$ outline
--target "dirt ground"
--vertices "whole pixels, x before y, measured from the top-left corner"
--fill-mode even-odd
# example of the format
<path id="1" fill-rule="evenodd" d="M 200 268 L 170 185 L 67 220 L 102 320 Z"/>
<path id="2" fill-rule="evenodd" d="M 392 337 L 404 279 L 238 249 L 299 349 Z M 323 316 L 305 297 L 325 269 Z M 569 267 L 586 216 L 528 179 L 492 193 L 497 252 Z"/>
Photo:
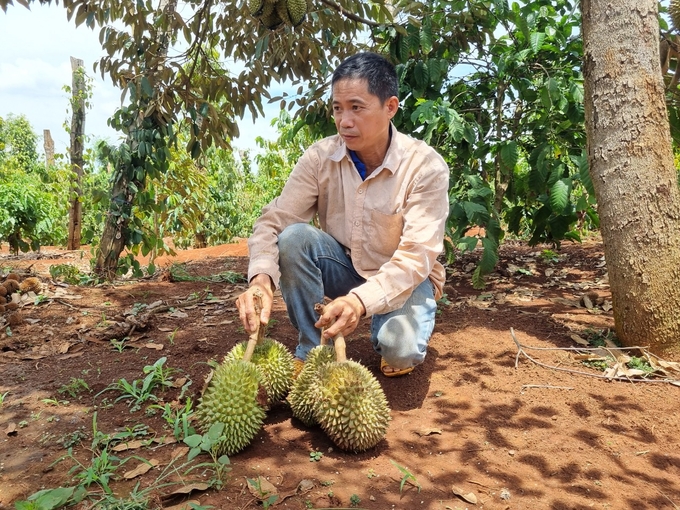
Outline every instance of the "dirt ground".
<path id="1" fill-rule="evenodd" d="M 168 479 L 184 481 L 188 500 L 219 509 L 288 508 L 442 509 L 678 509 L 680 505 L 680 388 L 663 382 L 607 380 L 603 372 L 583 363 L 593 353 L 577 342 L 610 338 L 613 321 L 602 246 L 596 239 L 580 245 L 566 245 L 554 254 L 518 243 L 504 244 L 498 269 L 482 292 L 471 288 L 472 256 L 463 257 L 448 268 L 449 277 L 426 361 L 406 377 L 387 379 L 379 374 L 379 358 L 369 345 L 367 320 L 348 340 L 348 356 L 364 364 L 379 379 L 391 407 L 391 422 L 384 440 L 371 450 L 358 454 L 341 452 L 319 428 L 301 425 L 284 402 L 269 410 L 265 425 L 250 446 L 233 456 L 221 491 L 190 484 L 214 478 L 213 470 L 201 467 L 184 476 L 179 468 Z M 94 287 L 66 285 L 50 279 L 49 266 L 68 263 L 88 269 L 86 252 L 67 253 L 53 249 L 17 257 L 0 252 L 0 274 L 16 271 L 24 278 L 31 273 L 41 279 L 43 297 L 26 295 L 20 312 L 24 322 L 0 329 L 0 476 L 0 508 L 6 508 L 42 489 L 73 486 L 96 465 L 103 477 L 102 454 L 130 460 L 108 475 L 112 491 L 120 496 L 151 486 L 156 507 L 182 504 L 182 497 L 164 498 L 179 486 L 161 487 L 160 475 L 187 461 L 182 442 L 173 442 L 173 430 L 160 408 L 181 409 L 189 399 L 196 404 L 211 360 L 219 360 L 237 343 L 246 339 L 232 300 L 245 286 L 225 281 L 227 272 L 245 274 L 248 260 L 244 243 L 182 252 L 180 258 L 158 261 L 163 268 L 156 277 Z M 153 391 L 153 399 L 136 406 L 122 391 L 109 388 L 116 381 L 143 381 L 146 368 L 164 357 L 171 386 Z M 269 335 L 293 349 L 297 340 L 279 294 Z M 130 473 L 143 459 L 158 464 L 144 474 Z M 262 502 L 264 488 L 279 496 Z M 528 356 L 520 355 L 513 334 Z M 196 461 L 211 461 L 204 453 Z M 260 492 L 251 486 L 259 480 Z"/>

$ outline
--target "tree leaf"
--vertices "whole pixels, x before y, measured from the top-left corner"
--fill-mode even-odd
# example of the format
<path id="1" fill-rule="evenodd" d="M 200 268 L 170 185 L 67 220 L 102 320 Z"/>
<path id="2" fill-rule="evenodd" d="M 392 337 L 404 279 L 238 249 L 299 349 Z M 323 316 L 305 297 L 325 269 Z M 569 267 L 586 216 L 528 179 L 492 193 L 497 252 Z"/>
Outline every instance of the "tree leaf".
<path id="1" fill-rule="evenodd" d="M 550 205 L 554 212 L 559 214 L 563 212 L 569 203 L 570 185 L 570 179 L 560 179 L 554 183 L 550 190 Z"/>
<path id="2" fill-rule="evenodd" d="M 535 54 L 539 53 L 545 39 L 545 33 L 541 32 L 532 32 L 530 35 L 530 46 L 534 53 Z"/>

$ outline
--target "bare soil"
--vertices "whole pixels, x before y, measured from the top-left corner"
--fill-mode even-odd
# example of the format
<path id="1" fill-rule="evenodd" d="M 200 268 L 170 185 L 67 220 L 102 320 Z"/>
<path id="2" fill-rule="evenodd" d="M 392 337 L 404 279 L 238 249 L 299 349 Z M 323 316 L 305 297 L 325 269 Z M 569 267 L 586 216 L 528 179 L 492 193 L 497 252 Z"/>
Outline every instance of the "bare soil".
<path id="1" fill-rule="evenodd" d="M 367 320 L 348 340 L 348 356 L 364 364 L 379 379 L 390 404 L 392 420 L 385 439 L 374 449 L 360 454 L 340 452 L 319 428 L 302 426 L 284 402 L 271 409 L 262 430 L 249 447 L 234 456 L 223 489 L 195 490 L 184 498 L 220 509 L 249 509 L 266 507 L 248 487 L 247 480 L 266 479 L 278 494 L 277 508 L 454 509 L 677 509 L 680 505 L 680 388 L 666 383 L 606 380 L 599 369 L 584 365 L 574 334 L 586 339 L 607 337 L 613 323 L 602 245 L 597 239 L 578 245 L 564 245 L 555 261 L 540 256 L 543 248 L 508 242 L 502 247 L 499 268 L 482 292 L 470 285 L 472 256 L 463 257 L 450 266 L 446 292 L 425 362 L 408 376 L 388 379 L 379 374 L 379 358 L 369 345 Z M 67 263 L 87 268 L 87 251 L 67 253 L 53 248 L 16 258 L 0 252 L 0 271 L 39 276 L 45 298 L 27 298 L 21 310 L 22 324 L 1 327 L 0 339 L 0 396 L 5 395 L 0 411 L 0 508 L 8 508 L 39 490 L 72 485 L 79 470 L 71 457 L 54 464 L 69 451 L 87 468 L 102 450 L 91 448 L 96 429 L 103 434 L 125 433 L 154 443 L 114 454 L 120 458 L 132 458 L 110 479 L 113 492 L 124 497 L 138 482 L 140 490 L 151 485 L 184 445 L 161 440 L 174 437 L 169 424 L 149 404 L 184 405 L 188 397 L 197 402 L 211 360 L 219 361 L 236 343 L 246 339 L 232 300 L 244 289 L 244 284 L 222 281 L 227 271 L 245 274 L 248 260 L 244 243 L 233 245 L 180 252 L 178 258 L 158 261 L 162 269 L 155 277 L 94 287 L 64 285 L 50 279 L 49 266 Z M 145 368 L 165 356 L 177 386 L 153 392 L 157 402 L 144 402 L 138 411 L 118 390 L 104 390 L 119 379 L 143 381 Z M 279 294 L 269 335 L 294 350 L 296 337 Z M 125 481 L 124 474 L 141 463 L 140 457 L 160 463 L 145 474 Z M 185 483 L 210 479 L 213 471 L 201 468 L 184 477 Z M 175 281 L 168 268 L 179 260 L 190 281 Z M 155 486 L 155 506 L 172 504 L 160 497 L 178 488 Z M 539 364 L 519 354 L 514 337 Z M 68 395 L 80 379 L 90 389 Z"/>

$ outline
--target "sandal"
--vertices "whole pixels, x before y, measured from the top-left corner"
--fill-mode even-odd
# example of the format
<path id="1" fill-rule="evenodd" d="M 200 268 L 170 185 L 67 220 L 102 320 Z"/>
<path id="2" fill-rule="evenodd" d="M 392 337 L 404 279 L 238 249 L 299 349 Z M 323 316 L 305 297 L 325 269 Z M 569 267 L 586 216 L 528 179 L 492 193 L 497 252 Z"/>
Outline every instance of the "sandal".
<path id="1" fill-rule="evenodd" d="M 381 358 L 380 369 L 382 374 L 386 377 L 397 377 L 402 376 L 408 374 L 413 371 L 414 367 L 409 367 L 401 369 L 397 369 L 391 366 L 386 362 L 384 358 Z"/>

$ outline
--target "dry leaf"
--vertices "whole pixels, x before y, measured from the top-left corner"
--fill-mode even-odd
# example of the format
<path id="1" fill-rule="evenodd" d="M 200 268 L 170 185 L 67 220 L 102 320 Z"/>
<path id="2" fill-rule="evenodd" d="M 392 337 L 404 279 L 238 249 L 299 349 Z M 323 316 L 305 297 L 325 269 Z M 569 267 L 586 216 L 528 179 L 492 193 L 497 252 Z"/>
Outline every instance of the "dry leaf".
<path id="1" fill-rule="evenodd" d="M 258 475 L 257 479 L 252 479 L 246 478 L 248 488 L 251 494 L 256 498 L 261 501 L 267 500 L 271 496 L 279 494 L 276 487 L 263 477 Z"/>
<path id="2" fill-rule="evenodd" d="M 151 343 L 152 342 L 144 344 L 144 347 L 151 348 L 149 349 L 161 350 L 164 348 L 163 344 Z"/>
<path id="3" fill-rule="evenodd" d="M 590 345 L 588 341 L 582 338 L 579 335 L 573 334 L 569 337 L 577 343 L 584 346 L 588 346 Z"/>
<path id="4" fill-rule="evenodd" d="M 136 440 L 118 444 L 112 448 L 112 451 L 119 452 L 133 449 L 137 449 L 148 444 L 148 441 Z"/>
<path id="5" fill-rule="evenodd" d="M 144 474 L 160 463 L 157 459 L 152 459 L 147 462 L 139 464 L 137 467 L 132 470 L 128 471 L 124 473 L 123 477 L 128 480 L 135 478 Z"/>
<path id="6" fill-rule="evenodd" d="M 174 328 L 159 327 L 158 330 L 162 332 L 170 332 L 174 331 Z"/>
<path id="7" fill-rule="evenodd" d="M 477 498 L 475 494 L 471 492 L 466 494 L 463 491 L 463 490 L 455 486 L 452 486 L 452 488 L 453 494 L 461 498 L 467 502 L 476 505 L 477 503 Z"/>
<path id="8" fill-rule="evenodd" d="M 171 457 L 171 462 L 185 455 L 190 451 L 190 447 L 178 447 L 172 452 Z"/>
<path id="9" fill-rule="evenodd" d="M 176 505 L 165 507 L 164 506 L 164 510 L 190 510 L 193 508 L 192 505 L 199 506 L 201 501 L 197 500 L 189 500 L 184 502 L 183 502 Z"/>
<path id="10" fill-rule="evenodd" d="M 6 428 L 4 433 L 8 436 L 15 435 L 17 434 L 17 427 L 16 423 L 12 422 L 10 422 Z"/>
<path id="11" fill-rule="evenodd" d="M 207 483 L 193 483 L 183 486 L 164 496 L 162 499 L 169 499 L 173 496 L 177 495 L 188 494 L 195 490 L 200 491 L 204 491 L 209 489 L 210 485 Z"/>
<path id="12" fill-rule="evenodd" d="M 176 388 L 180 388 L 187 382 L 187 378 L 179 378 L 173 382 L 172 387 Z"/>
<path id="13" fill-rule="evenodd" d="M 594 306 L 591 300 L 588 295 L 584 295 L 581 299 L 582 302 L 585 307 L 586 308 L 590 310 L 591 308 L 592 310 Z"/>
<path id="14" fill-rule="evenodd" d="M 420 429 L 422 430 L 417 430 L 416 433 L 417 434 L 422 437 L 434 434 L 437 434 L 441 435 L 442 433 L 441 429 Z"/>

